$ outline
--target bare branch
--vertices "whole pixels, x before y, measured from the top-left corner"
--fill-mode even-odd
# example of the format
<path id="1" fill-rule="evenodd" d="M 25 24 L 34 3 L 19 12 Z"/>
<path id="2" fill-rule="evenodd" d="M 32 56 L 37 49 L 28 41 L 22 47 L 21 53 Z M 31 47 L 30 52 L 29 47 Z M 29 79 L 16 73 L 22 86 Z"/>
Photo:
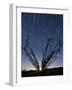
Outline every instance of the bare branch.
<path id="1" fill-rule="evenodd" d="M 23 51 L 25 52 L 26 56 L 28 59 L 36 69 L 37 70 L 39 70 L 39 65 L 35 55 L 33 51 L 29 45 L 29 36 L 26 40 L 26 46 L 23 48 L 22 46 Z"/>
<path id="2" fill-rule="evenodd" d="M 62 43 L 63 42 L 59 41 L 56 46 L 55 46 L 53 50 L 50 51 L 49 56 L 48 54 L 46 58 L 43 58 L 42 62 L 42 66 L 41 64 L 43 70 L 44 69 L 45 69 L 49 66 L 55 61 L 57 54 L 61 51 Z"/>
<path id="3" fill-rule="evenodd" d="M 31 46 L 28 47 L 30 52 L 29 52 L 31 55 L 37 68 L 39 69 L 39 65 L 35 55 L 33 51 L 30 47 Z"/>
<path id="4" fill-rule="evenodd" d="M 39 70 L 39 65 L 36 64 L 34 60 L 30 54 L 26 49 L 22 47 L 22 48 L 24 51 L 26 55 L 26 56 L 28 59 L 36 69 L 37 70 Z"/>

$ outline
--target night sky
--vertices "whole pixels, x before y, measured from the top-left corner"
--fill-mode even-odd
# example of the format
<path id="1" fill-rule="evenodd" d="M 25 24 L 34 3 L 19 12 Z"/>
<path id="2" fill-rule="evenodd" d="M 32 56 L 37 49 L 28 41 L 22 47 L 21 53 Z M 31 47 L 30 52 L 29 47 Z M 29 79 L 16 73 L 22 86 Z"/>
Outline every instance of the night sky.
<path id="1" fill-rule="evenodd" d="M 44 14 L 34 13 L 21 13 L 21 35 L 22 33 L 21 42 L 22 42 L 21 45 L 23 47 L 25 47 L 26 43 L 26 40 L 28 36 L 29 38 L 29 44 L 32 49 L 33 50 L 38 62 L 39 62 L 40 67 L 41 65 L 43 52 L 42 51 L 45 45 L 47 38 L 52 38 L 51 48 L 52 46 L 52 48 L 56 45 L 58 40 L 61 39 L 59 40 L 63 41 L 63 15 L 59 14 L 46 14 L 42 13 Z M 33 65 L 31 63 L 27 58 L 25 55 L 24 51 L 22 49 L 21 58 L 22 56 L 21 65 L 22 70 L 33 70 L 35 69 Z M 63 47 L 60 53 L 58 53 L 56 60 L 55 59 L 54 63 L 51 64 L 49 68 L 56 67 L 62 67 L 63 65 Z"/>

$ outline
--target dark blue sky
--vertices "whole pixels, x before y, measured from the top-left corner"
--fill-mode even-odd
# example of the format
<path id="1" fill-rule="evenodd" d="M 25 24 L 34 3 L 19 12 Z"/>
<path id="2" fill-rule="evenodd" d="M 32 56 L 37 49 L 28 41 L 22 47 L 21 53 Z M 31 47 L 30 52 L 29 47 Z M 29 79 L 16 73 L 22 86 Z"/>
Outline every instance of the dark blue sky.
<path id="1" fill-rule="evenodd" d="M 21 23 L 22 27 L 21 25 L 22 33 L 21 31 L 22 37 L 22 46 L 23 48 L 26 44 L 26 40 L 28 36 L 29 38 L 29 44 L 32 49 L 33 50 L 40 65 L 41 65 L 42 57 L 42 51 L 46 42 L 47 38 L 52 38 L 52 41 L 51 46 L 54 47 L 59 39 L 62 41 L 63 41 L 63 15 L 57 14 L 45 14 L 29 13 L 22 13 L 21 16 Z M 22 69 L 31 70 L 29 69 L 34 69 L 34 68 L 30 61 L 28 60 L 23 51 L 22 52 Z M 58 55 L 55 61 L 50 67 L 56 67 L 63 66 L 63 49 Z"/>

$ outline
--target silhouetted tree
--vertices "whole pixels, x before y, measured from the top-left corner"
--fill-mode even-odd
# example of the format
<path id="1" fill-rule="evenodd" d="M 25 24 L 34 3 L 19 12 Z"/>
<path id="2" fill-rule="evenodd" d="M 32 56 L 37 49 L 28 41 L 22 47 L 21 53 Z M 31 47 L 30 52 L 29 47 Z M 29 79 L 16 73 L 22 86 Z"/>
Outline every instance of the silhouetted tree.
<path id="1" fill-rule="evenodd" d="M 50 38 L 48 38 L 45 46 L 43 50 L 43 56 L 41 64 L 41 69 L 44 70 L 48 68 L 46 67 L 49 67 L 56 59 L 56 57 L 61 50 L 62 46 L 62 41 L 59 40 L 57 44 L 56 43 L 55 47 L 52 48 L 50 44 L 51 42 L 52 44 L 52 39 Z M 32 64 L 35 68 L 36 70 L 40 70 L 40 67 L 37 59 L 35 55 L 33 50 L 32 49 L 29 44 L 29 36 L 26 40 L 26 44 L 24 48 L 23 46 L 22 49 L 25 53 L 25 54 L 28 59 Z"/>

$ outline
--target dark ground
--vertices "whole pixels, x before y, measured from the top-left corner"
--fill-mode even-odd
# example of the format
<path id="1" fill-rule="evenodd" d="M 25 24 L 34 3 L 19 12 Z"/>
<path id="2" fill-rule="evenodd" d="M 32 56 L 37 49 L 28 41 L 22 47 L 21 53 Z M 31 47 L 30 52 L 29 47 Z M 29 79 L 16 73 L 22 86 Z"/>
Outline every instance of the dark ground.
<path id="1" fill-rule="evenodd" d="M 40 71 L 33 70 L 27 71 L 22 71 L 21 74 L 22 77 L 27 77 L 40 76 L 50 76 L 63 75 L 63 67 L 58 67 L 60 68 L 52 68 Z"/>

